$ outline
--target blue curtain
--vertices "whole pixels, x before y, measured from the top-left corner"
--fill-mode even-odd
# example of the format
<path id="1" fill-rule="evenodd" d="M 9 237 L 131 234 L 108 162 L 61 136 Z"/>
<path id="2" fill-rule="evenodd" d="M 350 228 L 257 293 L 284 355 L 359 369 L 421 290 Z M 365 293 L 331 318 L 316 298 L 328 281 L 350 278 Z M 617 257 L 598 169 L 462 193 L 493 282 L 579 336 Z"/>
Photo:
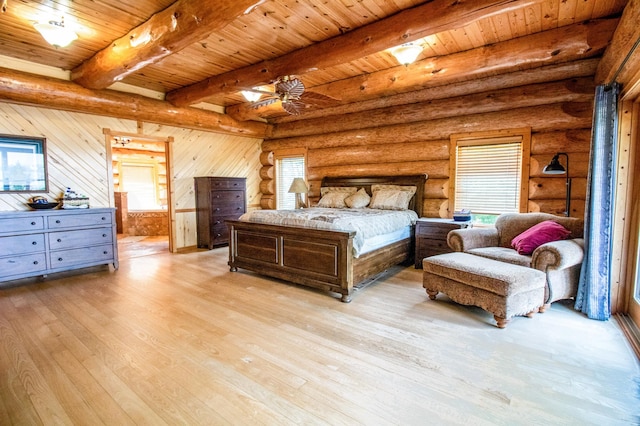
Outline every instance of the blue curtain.
<path id="1" fill-rule="evenodd" d="M 581 271 L 579 285 L 574 308 L 581 311 L 590 318 L 600 320 L 609 320 L 611 310 L 610 301 L 613 226 L 618 120 L 617 106 L 619 90 L 619 84 L 597 86 L 595 101 L 585 213 L 585 255 Z"/>

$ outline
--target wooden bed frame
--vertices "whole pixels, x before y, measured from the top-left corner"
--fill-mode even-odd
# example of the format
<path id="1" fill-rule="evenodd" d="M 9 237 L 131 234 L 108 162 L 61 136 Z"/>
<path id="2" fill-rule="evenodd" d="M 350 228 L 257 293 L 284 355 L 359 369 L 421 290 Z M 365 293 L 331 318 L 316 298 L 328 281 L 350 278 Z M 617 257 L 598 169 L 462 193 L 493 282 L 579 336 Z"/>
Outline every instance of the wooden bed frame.
<path id="1" fill-rule="evenodd" d="M 411 237 L 354 258 L 352 249 L 355 232 L 345 232 L 236 221 L 227 221 L 229 229 L 229 265 L 231 271 L 236 271 L 240 268 L 303 285 L 341 294 L 343 302 L 350 302 L 354 287 L 372 278 L 394 265 L 406 262 L 412 262 L 414 250 L 414 232 L 412 228 Z M 410 208 L 416 211 L 420 218 L 422 213 L 424 188 L 427 175 L 412 175 L 408 176 L 354 177 L 325 177 L 322 182 L 322 187 L 351 186 L 365 189 L 371 195 L 371 184 L 411 185 L 416 187 L 416 192 L 410 204 Z"/>

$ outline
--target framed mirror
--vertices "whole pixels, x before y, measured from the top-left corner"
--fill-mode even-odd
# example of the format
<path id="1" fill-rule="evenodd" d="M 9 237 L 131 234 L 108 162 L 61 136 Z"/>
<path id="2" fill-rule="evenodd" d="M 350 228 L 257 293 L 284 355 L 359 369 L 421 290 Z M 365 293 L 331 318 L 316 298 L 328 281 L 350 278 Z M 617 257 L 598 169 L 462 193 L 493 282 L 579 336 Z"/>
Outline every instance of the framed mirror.
<path id="1" fill-rule="evenodd" d="M 45 138 L 4 135 L 0 135 L 0 193 L 16 192 L 43 193 L 48 193 L 47 162 Z"/>

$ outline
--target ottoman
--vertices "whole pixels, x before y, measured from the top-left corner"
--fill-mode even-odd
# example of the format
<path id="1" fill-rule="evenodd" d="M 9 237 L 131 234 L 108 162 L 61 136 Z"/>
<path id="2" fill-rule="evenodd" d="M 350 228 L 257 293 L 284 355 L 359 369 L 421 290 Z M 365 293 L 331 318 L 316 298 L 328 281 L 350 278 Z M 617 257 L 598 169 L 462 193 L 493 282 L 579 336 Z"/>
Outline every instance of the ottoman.
<path id="1" fill-rule="evenodd" d="M 423 258 L 423 285 L 431 300 L 435 300 L 438 292 L 443 292 L 453 301 L 461 304 L 477 306 L 493 314 L 499 328 L 504 328 L 512 316 L 521 315 L 532 316 L 544 303 L 546 276 L 544 272 L 531 268 L 517 265 L 460 252 L 455 252 Z"/>

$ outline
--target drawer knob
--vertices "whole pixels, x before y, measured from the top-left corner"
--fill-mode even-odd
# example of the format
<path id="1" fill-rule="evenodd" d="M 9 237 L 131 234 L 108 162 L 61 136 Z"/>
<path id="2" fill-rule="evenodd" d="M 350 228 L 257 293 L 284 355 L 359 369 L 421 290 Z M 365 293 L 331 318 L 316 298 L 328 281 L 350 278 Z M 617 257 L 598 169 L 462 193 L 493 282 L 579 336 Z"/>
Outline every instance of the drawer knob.
<path id="1" fill-rule="evenodd" d="M 59 224 L 62 222 L 60 220 L 56 220 L 55 223 Z"/>
<path id="2" fill-rule="evenodd" d="M 60 257 L 59 256 L 58 261 L 62 261 L 64 259 Z"/>
<path id="3" fill-rule="evenodd" d="M 56 240 L 58 243 L 61 243 L 62 241 L 60 238 Z"/>
<path id="4" fill-rule="evenodd" d="M 37 224 L 35 223 L 37 222 L 33 221 L 32 220 L 31 225 L 35 226 Z"/>
<path id="5" fill-rule="evenodd" d="M 32 245 L 37 245 L 37 243 L 38 242 L 34 241 L 33 240 Z"/>
<path id="6" fill-rule="evenodd" d="M 33 264 L 36 265 L 38 264 L 38 261 L 33 261 Z"/>
<path id="7" fill-rule="evenodd" d="M 103 251 L 103 254 L 107 255 L 108 253 L 108 251 Z"/>
<path id="8" fill-rule="evenodd" d="M 103 239 L 105 237 L 107 237 L 107 234 L 102 234 Z"/>
<path id="9" fill-rule="evenodd" d="M 217 208 L 214 210 L 219 211 L 220 211 L 220 208 Z"/>
<path id="10" fill-rule="evenodd" d="M 221 222 L 219 220 L 214 223 L 216 224 L 220 224 Z"/>
<path id="11" fill-rule="evenodd" d="M 216 233 L 216 238 L 222 237 L 220 236 L 222 235 L 218 233 L 217 235 Z"/>
<path id="12" fill-rule="evenodd" d="M 106 221 L 106 217 L 105 217 L 100 218 L 104 221 L 105 219 Z"/>

